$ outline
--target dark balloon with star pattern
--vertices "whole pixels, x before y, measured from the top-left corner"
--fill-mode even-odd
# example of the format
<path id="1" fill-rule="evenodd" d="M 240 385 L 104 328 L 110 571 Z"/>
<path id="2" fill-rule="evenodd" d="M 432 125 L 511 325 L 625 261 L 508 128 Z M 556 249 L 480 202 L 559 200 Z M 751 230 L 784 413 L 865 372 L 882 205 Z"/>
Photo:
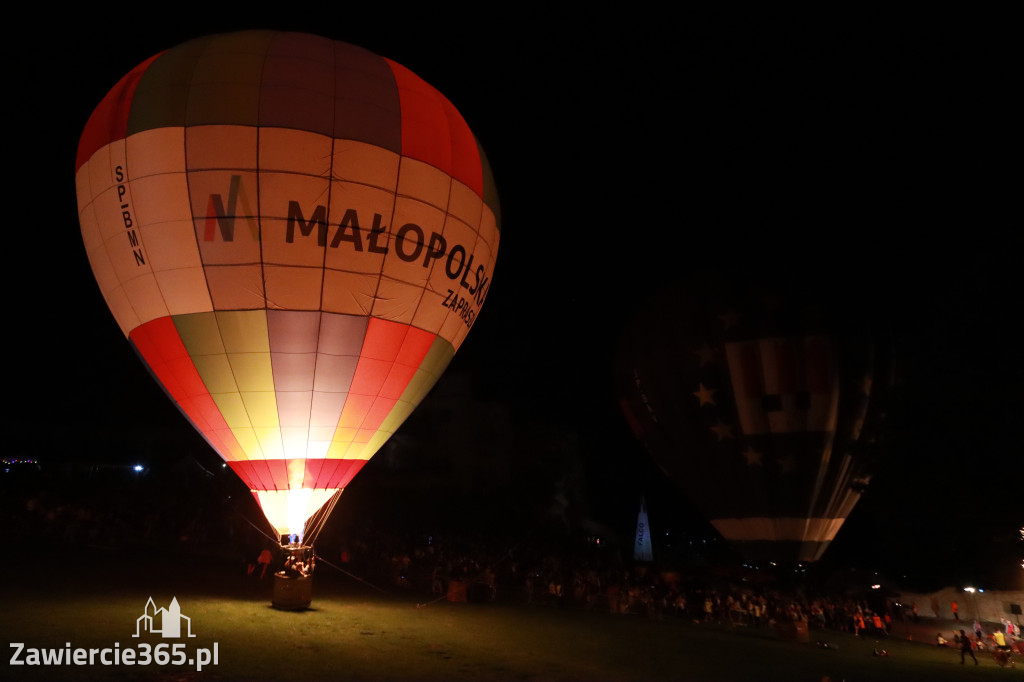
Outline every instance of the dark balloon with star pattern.
<path id="1" fill-rule="evenodd" d="M 871 303 L 839 287 L 791 273 L 774 277 L 750 273 L 697 274 L 662 291 L 638 313 L 623 337 L 617 376 L 621 407 L 632 429 L 663 471 L 741 556 L 754 561 L 811 562 L 820 559 L 861 496 L 875 466 L 883 412 L 881 405 L 889 373 L 887 355 L 867 312 Z"/>

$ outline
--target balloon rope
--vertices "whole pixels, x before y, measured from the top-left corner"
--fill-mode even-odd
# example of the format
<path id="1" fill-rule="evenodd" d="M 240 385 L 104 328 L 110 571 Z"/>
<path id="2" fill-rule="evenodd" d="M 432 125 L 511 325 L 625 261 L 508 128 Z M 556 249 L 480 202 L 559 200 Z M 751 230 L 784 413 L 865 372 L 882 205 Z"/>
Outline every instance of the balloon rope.
<path id="1" fill-rule="evenodd" d="M 321 510 L 316 534 L 318 535 L 323 528 L 334 509 L 340 499 L 343 489 L 339 489 Z"/>
<path id="2" fill-rule="evenodd" d="M 371 588 L 387 596 L 396 599 L 400 599 L 395 594 L 387 591 L 347 571 L 325 559 L 318 553 L 314 551 L 315 557 L 319 563 L 325 564 L 345 575 Z"/>
<path id="3" fill-rule="evenodd" d="M 385 595 L 394 599 L 402 599 L 393 593 L 387 591 L 347 571 L 327 560 L 314 550 L 315 556 L 318 562 L 324 564 L 357 581 Z M 511 556 L 514 551 L 524 544 L 529 537 L 535 532 L 536 528 L 529 530 L 515 545 L 506 550 L 505 554 L 490 565 L 477 575 L 476 579 L 468 582 L 475 582 L 489 570 L 495 568 Z M 435 604 L 446 599 L 448 596 L 442 596 L 435 599 L 422 603 L 417 603 L 415 608 L 418 609 Z"/>
<path id="4" fill-rule="evenodd" d="M 244 520 L 258 532 L 276 545 L 279 545 L 280 543 L 279 539 L 271 536 L 267 534 L 264 530 L 260 528 L 245 516 L 240 513 L 239 512 L 239 516 Z"/>
<path id="5" fill-rule="evenodd" d="M 338 490 L 331 498 L 331 499 L 312 515 L 307 525 L 309 526 L 304 537 L 304 543 L 312 545 L 314 541 L 321 531 L 326 521 L 340 498 L 342 490 Z"/>

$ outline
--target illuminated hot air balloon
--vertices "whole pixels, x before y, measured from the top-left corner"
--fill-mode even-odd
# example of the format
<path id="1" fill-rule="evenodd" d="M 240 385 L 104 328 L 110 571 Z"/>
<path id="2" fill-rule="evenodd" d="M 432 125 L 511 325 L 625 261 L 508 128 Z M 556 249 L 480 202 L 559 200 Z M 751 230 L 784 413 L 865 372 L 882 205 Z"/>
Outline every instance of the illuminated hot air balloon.
<path id="1" fill-rule="evenodd" d="M 625 335 L 618 377 L 621 403 L 629 423 L 660 466 L 727 541 L 747 559 L 783 562 L 813 561 L 820 558 L 858 500 L 870 476 L 875 435 L 880 419 L 878 403 L 882 362 L 863 314 L 864 300 L 856 303 L 810 279 L 792 286 L 768 280 L 712 277 L 668 289 L 639 315 Z"/>
<path id="2" fill-rule="evenodd" d="M 445 97 L 403 66 L 351 45 L 297 32 L 249 31 L 195 39 L 148 59 L 125 76 L 98 105 L 84 129 L 77 154 L 76 181 L 82 235 L 91 266 L 103 296 L 126 337 L 177 406 L 252 491 L 276 532 L 301 543 L 304 523 L 347 484 L 417 406 L 441 374 L 475 322 L 489 290 L 499 243 L 497 198 L 486 159 L 462 117 Z"/>

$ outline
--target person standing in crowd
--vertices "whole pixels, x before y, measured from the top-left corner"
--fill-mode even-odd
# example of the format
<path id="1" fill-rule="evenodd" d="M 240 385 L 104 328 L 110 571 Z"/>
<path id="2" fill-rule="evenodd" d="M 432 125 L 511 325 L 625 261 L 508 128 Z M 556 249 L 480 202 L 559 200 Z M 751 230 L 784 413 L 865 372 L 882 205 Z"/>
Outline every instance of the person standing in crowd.
<path id="1" fill-rule="evenodd" d="M 978 662 L 973 651 L 970 639 L 966 634 L 964 630 L 960 630 L 960 642 L 961 664 L 964 664 L 965 660 L 965 654 L 968 654 L 974 661 L 975 665 L 978 665 Z"/>
<path id="2" fill-rule="evenodd" d="M 992 635 L 996 649 L 1008 651 L 1010 650 L 1010 646 L 1007 642 L 1003 631 L 999 628 L 997 628 Z"/>
<path id="3" fill-rule="evenodd" d="M 858 608 L 853 617 L 854 636 L 856 637 L 860 636 L 860 633 L 866 630 L 866 623 L 861 610 Z"/>
<path id="4" fill-rule="evenodd" d="M 1013 622 L 1009 620 L 1004 618 L 1000 618 L 1001 623 L 1004 627 L 1004 632 L 1011 637 L 1015 635 L 1020 636 L 1019 628 L 1013 624 Z"/>
<path id="5" fill-rule="evenodd" d="M 267 569 L 272 561 L 272 557 L 271 552 L 267 549 L 263 549 L 258 557 L 257 562 L 261 568 L 260 578 L 264 580 Z"/>

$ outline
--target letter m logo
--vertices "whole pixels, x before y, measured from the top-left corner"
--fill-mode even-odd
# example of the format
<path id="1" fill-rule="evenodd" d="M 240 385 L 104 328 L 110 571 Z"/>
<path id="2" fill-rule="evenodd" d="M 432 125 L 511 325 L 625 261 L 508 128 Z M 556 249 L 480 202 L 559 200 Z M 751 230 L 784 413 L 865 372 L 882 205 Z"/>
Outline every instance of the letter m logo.
<path id="1" fill-rule="evenodd" d="M 233 242 L 234 238 L 236 218 L 256 215 L 251 210 L 247 196 L 242 186 L 240 175 L 231 175 L 229 189 L 226 204 L 222 194 L 210 194 L 206 215 L 205 226 L 203 237 L 204 242 L 214 241 L 216 228 L 219 228 L 221 239 L 226 242 Z M 255 222 L 250 220 L 249 224 L 254 242 L 258 239 Z"/>

